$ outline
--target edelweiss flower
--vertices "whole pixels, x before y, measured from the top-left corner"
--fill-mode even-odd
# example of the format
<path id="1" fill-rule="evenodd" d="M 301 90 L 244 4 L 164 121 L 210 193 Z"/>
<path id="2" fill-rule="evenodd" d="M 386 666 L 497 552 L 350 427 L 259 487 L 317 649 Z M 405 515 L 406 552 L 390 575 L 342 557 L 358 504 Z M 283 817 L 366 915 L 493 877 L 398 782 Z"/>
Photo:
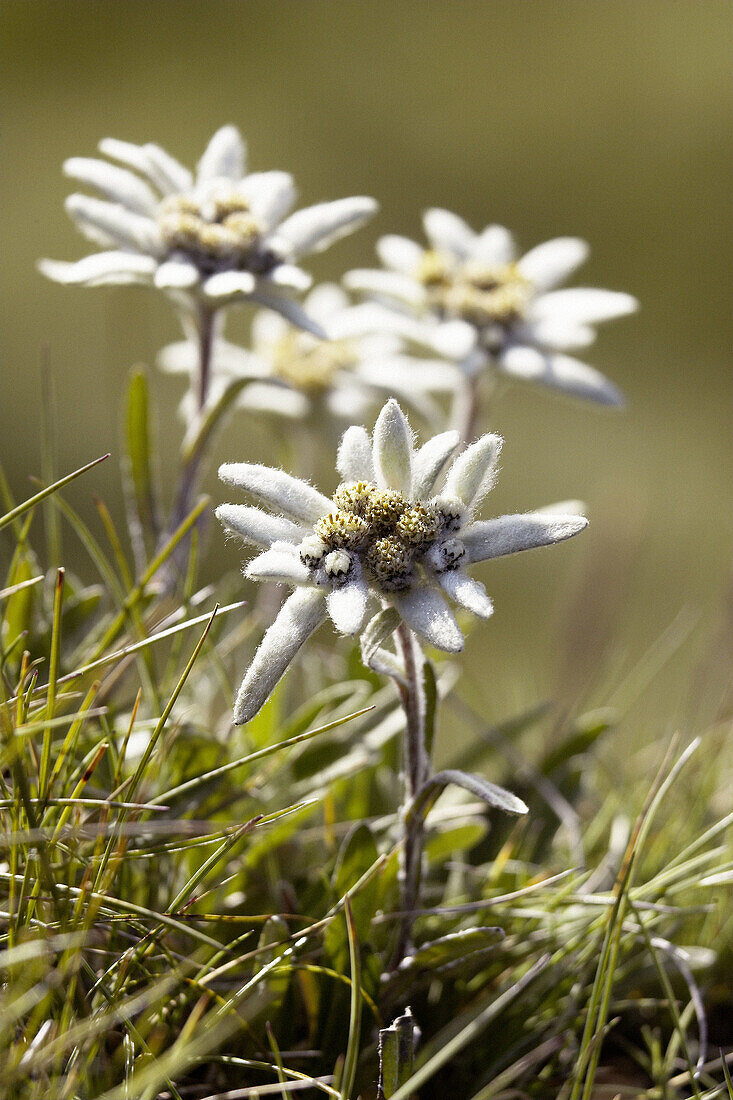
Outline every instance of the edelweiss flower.
<path id="1" fill-rule="evenodd" d="M 312 290 L 302 302 L 306 313 L 329 337 L 324 340 L 293 326 L 272 310 L 260 310 L 253 317 L 250 352 L 217 336 L 213 348 L 209 402 L 213 404 L 234 379 L 251 379 L 237 400 L 240 407 L 297 419 L 325 412 L 341 420 L 363 417 L 377 395 L 396 394 L 427 418 L 435 421 L 441 412 L 429 395 L 452 392 L 456 384 L 456 367 L 444 360 L 416 360 L 405 353 L 403 340 L 394 334 L 364 333 L 358 321 L 361 306 L 352 307 L 344 290 L 333 284 L 323 284 Z M 169 345 L 159 354 L 159 365 L 167 372 L 188 374 L 194 380 L 198 366 L 199 347 L 192 339 Z M 195 416 L 195 395 L 192 389 L 182 401 L 182 414 L 187 422 Z"/>
<path id="2" fill-rule="evenodd" d="M 476 520 L 477 509 L 494 482 L 502 439 L 490 434 L 479 438 L 452 462 L 440 491 L 435 490 L 441 471 L 459 443 L 458 432 L 443 432 L 416 450 L 409 425 L 396 401 L 390 398 L 377 419 L 372 439 L 363 427 L 352 426 L 343 434 L 336 464 L 342 481 L 332 499 L 282 471 L 254 464 L 225 464 L 219 471 L 222 480 L 246 491 L 273 511 L 233 504 L 220 505 L 216 515 L 227 529 L 266 549 L 246 567 L 247 577 L 272 580 L 296 586 L 263 639 L 239 691 L 234 713 L 235 723 L 247 722 L 257 713 L 303 643 L 328 615 L 339 632 L 353 636 L 362 630 L 370 601 L 395 608 L 406 624 L 432 645 L 452 653 L 463 647 L 463 635 L 444 595 L 478 616 L 489 617 L 493 608 L 482 584 L 467 574 L 471 563 L 567 539 L 587 526 L 584 516 L 534 513 Z"/>
<path id="3" fill-rule="evenodd" d="M 345 285 L 397 305 L 397 315 L 413 334 L 415 315 L 428 324 L 428 340 L 433 339 L 435 321 L 463 322 L 464 336 L 474 347 L 468 354 L 456 353 L 466 374 L 473 375 L 490 365 L 508 376 L 537 382 L 606 404 L 622 404 L 621 392 L 598 371 L 564 352 L 588 346 L 595 340 L 594 324 L 635 311 L 638 302 L 628 294 L 589 288 L 554 289 L 585 260 L 589 250 L 585 241 L 567 236 L 544 242 L 517 259 L 513 238 L 505 228 L 493 224 L 476 234 L 460 217 L 444 209 L 431 209 L 424 214 L 424 228 L 431 247 L 427 249 L 402 236 L 384 236 L 378 243 L 378 253 L 387 270 L 354 270 L 345 277 Z"/>
<path id="4" fill-rule="evenodd" d="M 64 163 L 65 174 L 103 194 L 103 199 L 79 193 L 68 196 L 65 207 L 79 229 L 90 239 L 106 248 L 75 263 L 42 260 L 39 269 L 58 282 L 88 286 L 128 283 L 154 284 L 180 299 L 199 300 L 210 308 L 247 298 L 281 312 L 296 324 L 311 328 L 307 317 L 286 292 L 307 290 L 311 277 L 295 264 L 303 255 L 320 250 L 363 223 L 378 207 L 372 198 L 356 197 L 318 204 L 288 215 L 297 197 L 291 175 L 280 170 L 246 174 L 244 142 L 235 126 L 222 127 L 211 140 L 194 174 L 155 144 L 136 145 L 114 139 L 104 139 L 98 148 L 112 161 L 74 157 Z"/>

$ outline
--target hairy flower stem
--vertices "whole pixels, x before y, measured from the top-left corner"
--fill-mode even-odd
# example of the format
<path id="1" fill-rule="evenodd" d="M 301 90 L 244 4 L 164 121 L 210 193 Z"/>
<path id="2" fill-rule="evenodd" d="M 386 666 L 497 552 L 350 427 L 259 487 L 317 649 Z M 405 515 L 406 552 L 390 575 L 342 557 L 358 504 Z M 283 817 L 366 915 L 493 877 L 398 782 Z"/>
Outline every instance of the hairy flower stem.
<path id="1" fill-rule="evenodd" d="M 478 383 L 476 377 L 464 381 L 457 391 L 454 408 L 454 424 L 460 435 L 461 443 L 465 446 L 472 441 L 475 435 L 476 425 L 479 412 L 480 400 Z"/>
<path id="2" fill-rule="evenodd" d="M 422 816 L 411 812 L 416 797 L 428 778 L 431 769 L 425 741 L 425 700 L 422 679 L 423 658 L 419 643 L 407 625 L 403 621 L 395 632 L 398 649 L 404 662 L 405 682 L 396 681 L 406 719 L 403 766 L 404 792 L 401 810 L 401 822 L 404 833 L 399 878 L 401 889 L 401 907 L 403 914 L 400 925 L 399 935 L 391 966 L 396 969 L 411 947 L 411 935 L 415 909 L 419 906 L 423 855 L 424 827 Z"/>
<path id="3" fill-rule="evenodd" d="M 479 419 L 484 420 L 492 398 L 496 396 L 498 386 L 496 378 L 478 375 L 464 378 L 456 391 L 452 413 L 452 426 L 459 432 L 462 448 L 466 447 L 480 434 Z"/>
<path id="4" fill-rule="evenodd" d="M 197 418 L 192 427 L 194 434 L 198 429 L 207 404 L 211 375 L 211 366 L 215 335 L 216 310 L 202 304 L 194 315 L 183 314 L 183 329 L 195 340 L 198 350 L 197 374 L 192 383 L 196 398 Z M 186 458 L 181 463 L 179 481 L 167 527 L 160 537 L 159 546 L 177 529 L 190 513 L 199 479 L 202 459 L 206 448 L 190 447 Z M 190 538 L 190 533 L 177 546 L 161 575 L 161 583 L 168 592 L 174 588 L 179 577 L 185 574 Z M 199 521 L 199 530 L 204 520 L 203 516 Z"/>
<path id="5" fill-rule="evenodd" d="M 209 307 L 200 305 L 195 320 L 195 330 L 198 353 L 198 365 L 197 374 L 191 385 L 195 387 L 197 415 L 200 421 L 207 404 L 211 375 L 211 367 L 215 330 L 215 311 Z M 202 448 L 192 448 L 190 457 L 182 466 L 176 501 L 171 519 L 171 531 L 175 529 L 189 514 L 198 479 L 203 452 Z"/>

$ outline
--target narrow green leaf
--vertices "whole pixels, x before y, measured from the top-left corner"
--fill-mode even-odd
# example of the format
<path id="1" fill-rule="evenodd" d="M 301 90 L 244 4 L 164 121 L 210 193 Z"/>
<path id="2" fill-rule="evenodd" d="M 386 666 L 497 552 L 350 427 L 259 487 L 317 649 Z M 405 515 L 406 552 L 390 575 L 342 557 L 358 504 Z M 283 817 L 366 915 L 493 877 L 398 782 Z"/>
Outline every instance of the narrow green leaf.
<path id="1" fill-rule="evenodd" d="M 403 962 L 401 969 L 416 971 L 425 970 L 432 972 L 459 969 L 462 963 L 474 956 L 486 957 L 505 937 L 503 930 L 497 927 L 479 927 L 459 930 L 423 944 Z"/>
<path id="2" fill-rule="evenodd" d="M 54 713 L 60 652 L 61 625 L 65 572 L 63 568 L 59 568 L 57 572 L 54 594 L 53 614 L 49 670 L 49 678 L 47 688 L 46 717 L 49 721 L 54 718 Z M 47 785 L 49 773 L 52 741 L 52 730 L 50 726 L 44 731 L 38 784 L 39 796 L 44 797 L 48 795 Z"/>
<path id="3" fill-rule="evenodd" d="M 480 798 L 489 805 L 500 809 L 508 813 L 520 815 L 529 812 L 526 804 L 519 798 L 503 788 L 490 782 L 482 777 L 457 770 L 450 769 L 435 774 L 427 781 L 418 793 L 410 810 L 411 815 L 417 814 L 425 817 L 445 787 L 451 784 L 459 786 Z"/>
<path id="4" fill-rule="evenodd" d="M 343 1100 L 351 1100 L 356 1075 L 360 1044 L 362 1009 L 360 947 L 350 902 L 347 897 L 345 904 L 345 911 L 349 948 L 351 983 L 349 1029 L 347 1046 L 342 1075 L 341 1092 Z"/>
<path id="5" fill-rule="evenodd" d="M 0 517 L 0 530 L 12 523 L 16 518 L 32 508 L 41 501 L 54 493 L 87 471 L 110 457 L 109 452 L 78 469 L 51 485 L 44 488 L 39 492 Z"/>
<path id="6" fill-rule="evenodd" d="M 146 373 L 141 367 L 132 372 L 127 396 L 126 425 L 127 447 L 130 466 L 130 473 L 139 520 L 143 529 L 149 532 L 154 529 L 155 508 L 152 485 L 150 453 L 149 406 L 148 385 Z"/>

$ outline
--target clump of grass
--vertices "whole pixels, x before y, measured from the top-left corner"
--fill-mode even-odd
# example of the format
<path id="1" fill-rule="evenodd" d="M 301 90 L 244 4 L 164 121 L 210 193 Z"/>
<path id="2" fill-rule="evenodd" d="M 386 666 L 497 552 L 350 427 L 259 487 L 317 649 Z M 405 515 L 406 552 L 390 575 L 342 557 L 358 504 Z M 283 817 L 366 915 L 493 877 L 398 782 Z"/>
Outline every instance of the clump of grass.
<path id="1" fill-rule="evenodd" d="M 251 650 L 258 610 L 229 617 L 240 602 L 217 606 L 196 580 L 202 499 L 171 533 L 150 537 L 154 503 L 139 380 L 131 403 L 133 532 L 140 532 L 131 558 L 103 503 L 98 537 L 63 498 L 64 477 L 19 505 L 7 497 L 2 527 L 8 559 L 2 590 L 1 929 L 3 1088 L 8 1100 L 105 1100 L 301 1094 L 375 1098 L 380 1070 L 383 1097 L 504 1097 L 725 1096 L 724 1044 L 732 1039 L 715 1021 L 729 1003 L 733 926 L 727 893 L 733 880 L 732 816 L 716 812 L 725 742 L 723 726 L 705 732 L 706 746 L 673 744 L 650 790 L 606 790 L 593 753 L 611 731 L 612 715 L 597 712 L 570 717 L 533 705 L 495 730 L 480 726 L 476 746 L 448 763 L 458 767 L 502 756 L 531 813 L 519 822 L 501 819 L 464 793 L 443 796 L 428 816 L 423 904 L 414 923 L 415 950 L 396 971 L 390 966 L 400 925 L 397 737 L 404 722 L 396 695 L 358 661 L 325 653 L 330 675 L 293 710 L 281 688 L 254 721 L 235 731 L 230 712 L 241 649 Z M 34 525 L 43 507 L 51 548 L 60 555 L 69 529 L 81 540 L 90 562 L 83 581 L 38 550 Z M 547 724 L 552 746 L 533 758 L 519 753 L 518 740 Z M 451 670 L 430 665 L 438 693 L 446 692 Z"/>

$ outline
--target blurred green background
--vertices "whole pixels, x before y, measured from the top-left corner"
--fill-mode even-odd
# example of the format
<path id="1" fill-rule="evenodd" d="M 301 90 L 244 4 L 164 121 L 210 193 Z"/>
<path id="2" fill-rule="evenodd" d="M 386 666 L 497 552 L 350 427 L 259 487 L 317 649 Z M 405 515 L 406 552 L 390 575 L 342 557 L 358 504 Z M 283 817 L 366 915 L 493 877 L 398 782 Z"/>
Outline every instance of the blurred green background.
<path id="1" fill-rule="evenodd" d="M 27 495 L 29 474 L 40 474 L 40 348 L 47 345 L 54 376 L 59 469 L 70 469 L 109 449 L 119 459 L 125 372 L 177 336 L 176 320 L 166 300 L 141 288 L 71 289 L 49 283 L 34 271 L 38 256 L 73 259 L 88 251 L 62 210 L 71 185 L 60 173 L 64 157 L 93 154 L 100 137 L 158 141 L 185 162 L 194 163 L 212 132 L 223 122 L 236 122 L 248 138 L 252 168 L 286 168 L 295 174 L 303 203 L 363 192 L 378 197 L 382 212 L 369 227 L 309 264 L 318 278 L 338 278 L 349 266 L 371 266 L 376 237 L 390 230 L 418 236 L 421 209 L 446 204 L 478 227 L 494 220 L 509 225 L 525 247 L 557 234 L 583 235 L 594 250 L 578 282 L 633 292 L 643 303 L 639 315 L 605 326 L 587 358 L 623 387 L 629 408 L 618 414 L 515 385 L 491 413 L 491 427 L 506 436 L 503 470 L 491 509 L 515 511 L 570 496 L 586 500 L 592 527 L 571 545 L 482 567 L 497 614 L 472 634 L 461 691 L 492 720 L 554 692 L 602 704 L 638 673 L 640 696 L 635 722 L 657 735 L 715 706 L 701 701 L 694 634 L 722 652 L 731 534 L 731 200 L 730 63 L 733 23 L 730 0 L 348 0 L 4 0 L 2 62 L 4 90 L 2 443 L 13 492 Z M 157 375 L 158 437 L 165 481 L 171 485 L 179 437 L 178 384 Z M 218 441 L 217 454 L 233 459 L 272 456 L 267 432 L 242 417 Z M 93 523 L 92 491 L 101 492 L 121 518 L 118 468 L 110 461 L 67 493 Z M 661 647 L 694 633 L 643 692 L 649 650 L 673 622 Z M 212 533 L 211 574 L 237 565 L 238 551 Z M 69 536 L 66 564 L 84 560 Z M 207 482 L 216 500 L 223 495 L 211 471 Z"/>

